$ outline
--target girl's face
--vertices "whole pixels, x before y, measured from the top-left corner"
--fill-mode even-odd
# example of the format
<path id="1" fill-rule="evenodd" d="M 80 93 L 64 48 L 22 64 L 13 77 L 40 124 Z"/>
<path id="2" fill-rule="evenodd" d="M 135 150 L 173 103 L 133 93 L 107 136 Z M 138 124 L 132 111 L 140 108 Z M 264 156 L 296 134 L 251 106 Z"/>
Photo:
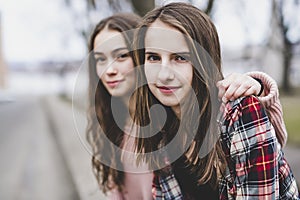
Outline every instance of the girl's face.
<path id="1" fill-rule="evenodd" d="M 167 106 L 171 106 L 173 110 L 179 107 L 179 104 L 183 102 L 184 99 L 191 90 L 191 86 L 193 74 L 193 68 L 190 59 L 190 52 L 188 46 L 182 33 L 176 29 L 166 24 L 159 20 L 156 20 L 148 29 L 145 38 L 145 73 L 149 87 L 154 96 L 163 104 Z"/>
<path id="2" fill-rule="evenodd" d="M 134 64 L 127 47 L 123 37 L 121 33 L 117 31 L 105 28 L 97 35 L 94 41 L 94 54 L 96 62 L 96 68 L 97 74 L 105 87 L 112 96 L 123 97 L 131 94 L 135 85 Z"/>

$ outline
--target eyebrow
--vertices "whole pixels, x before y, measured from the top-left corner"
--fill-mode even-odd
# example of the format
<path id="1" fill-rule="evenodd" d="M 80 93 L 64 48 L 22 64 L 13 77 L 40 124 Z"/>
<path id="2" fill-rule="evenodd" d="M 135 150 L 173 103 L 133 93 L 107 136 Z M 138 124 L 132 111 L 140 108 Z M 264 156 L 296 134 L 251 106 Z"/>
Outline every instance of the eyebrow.
<path id="1" fill-rule="evenodd" d="M 157 55 L 159 53 L 149 52 L 145 52 L 145 54 L 153 54 Z"/>
<path id="2" fill-rule="evenodd" d="M 118 48 L 112 51 L 112 53 L 113 55 L 120 51 L 125 50 L 129 51 L 128 50 L 128 48 L 126 47 L 121 47 L 123 48 Z"/>
<path id="3" fill-rule="evenodd" d="M 103 55 L 103 53 L 101 52 L 94 52 L 94 55 Z"/>
<path id="4" fill-rule="evenodd" d="M 171 55 L 189 55 L 192 53 L 188 52 L 174 52 L 176 53 L 171 53 Z M 156 55 L 160 53 L 152 52 L 145 52 L 145 54 L 155 54 Z"/>
<path id="5" fill-rule="evenodd" d="M 128 50 L 128 48 L 126 47 L 122 47 L 120 48 L 115 49 L 110 53 L 113 55 L 120 51 L 124 50 Z M 94 54 L 95 55 L 102 55 L 105 53 L 95 51 Z"/>
<path id="6" fill-rule="evenodd" d="M 177 53 L 173 53 L 171 54 L 182 55 L 190 55 L 192 53 L 188 52 L 175 52 Z"/>

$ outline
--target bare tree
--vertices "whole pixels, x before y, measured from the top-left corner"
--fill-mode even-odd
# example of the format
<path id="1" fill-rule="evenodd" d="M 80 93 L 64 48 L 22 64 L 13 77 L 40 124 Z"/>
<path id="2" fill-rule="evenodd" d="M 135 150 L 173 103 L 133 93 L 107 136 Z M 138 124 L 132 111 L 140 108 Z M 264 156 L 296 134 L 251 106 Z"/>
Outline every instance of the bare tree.
<path id="1" fill-rule="evenodd" d="M 207 1 L 202 9 L 207 15 L 212 16 L 212 12 L 216 1 L 214 0 L 207 0 Z M 190 0 L 188 1 L 192 4 L 195 4 L 195 0 Z"/>
<path id="2" fill-rule="evenodd" d="M 90 33 L 99 19 L 96 16 L 96 22 L 94 14 L 99 15 L 101 8 L 106 7 L 113 13 L 128 11 L 128 9 L 124 8 L 124 5 L 128 5 L 132 11 L 141 16 L 143 16 L 155 7 L 155 0 L 82 0 L 83 3 L 85 3 L 85 11 L 78 13 L 74 10 L 72 4 L 76 1 L 70 0 L 64 0 L 66 7 L 69 8 L 73 16 L 75 23 L 74 25 L 77 32 L 84 38 L 87 44 Z M 211 15 L 216 0 L 207 0 L 204 6 L 203 10 L 209 15 Z M 190 3 L 194 4 L 193 0 L 190 0 Z"/>
<path id="3" fill-rule="evenodd" d="M 144 15 L 155 7 L 155 3 L 154 0 L 149 0 L 145 1 L 139 0 L 131 0 L 133 7 L 135 12 L 141 16 L 145 16 Z"/>
<path id="4" fill-rule="evenodd" d="M 290 81 L 290 77 L 291 63 L 293 56 L 293 49 L 294 45 L 300 43 L 300 38 L 296 41 L 291 41 L 291 40 L 288 35 L 289 30 L 293 28 L 291 22 L 289 21 L 294 19 L 287 19 L 286 14 L 284 11 L 284 8 L 289 1 L 289 3 L 292 1 L 276 0 L 272 0 L 272 14 L 278 28 L 280 32 L 280 39 L 282 42 L 282 47 L 278 49 L 280 50 L 282 55 L 283 61 L 282 66 L 283 64 L 283 82 L 282 87 L 284 92 L 288 93 L 292 93 L 292 89 Z M 299 9 L 299 0 L 295 0 L 293 1 L 294 5 L 294 9 Z"/>
<path id="5" fill-rule="evenodd" d="M 209 0 L 206 7 L 204 11 L 207 13 L 205 14 L 211 15 L 212 11 L 214 6 L 215 0 Z"/>
<path id="6" fill-rule="evenodd" d="M 134 12 L 141 16 L 144 16 L 148 11 L 152 10 L 155 6 L 155 1 L 153 0 L 124 0 L 131 4 Z M 109 4 L 111 9 L 115 12 L 123 11 L 122 10 L 121 1 L 119 0 L 107 0 Z M 94 4 L 95 5 L 97 0 L 87 0 L 90 1 L 90 4 Z"/>
<path id="7" fill-rule="evenodd" d="M 279 31 L 280 39 L 283 42 L 279 45 L 275 45 L 275 49 L 280 49 L 283 60 L 283 82 L 282 86 L 285 92 L 291 92 L 291 86 L 289 77 L 291 68 L 291 63 L 293 56 L 293 45 L 300 43 L 300 37 L 298 41 L 291 41 L 289 37 L 288 38 L 288 33 L 292 26 L 288 21 L 290 21 L 286 17 L 286 13 L 284 13 L 284 8 L 287 3 L 293 1 L 295 8 L 293 9 L 299 9 L 299 0 L 292 0 L 288 1 L 280 0 L 272 0 L 272 17 L 276 24 L 275 25 Z M 155 7 L 155 0 L 91 0 L 83 0 L 86 4 L 86 16 L 81 16 L 87 18 L 88 23 L 90 23 L 88 27 L 77 27 L 79 33 L 87 40 L 91 30 L 94 24 L 89 18 L 89 14 L 92 12 L 98 12 L 99 6 L 106 4 L 110 9 L 112 13 L 124 11 L 124 2 L 131 6 L 133 12 L 137 13 L 138 15 L 143 16 L 149 11 Z M 217 1 L 218 0 L 207 0 L 202 8 L 208 15 L 212 16 L 214 7 Z M 65 0 L 66 4 L 70 7 L 72 0 Z M 195 4 L 196 0 L 189 0 L 190 3 Z M 270 36 L 269 43 L 272 43 L 271 39 L 274 36 Z M 273 46 L 269 44 L 271 47 Z M 277 46 L 281 46 L 280 48 Z"/>
<path id="8" fill-rule="evenodd" d="M 85 39 L 86 43 L 88 42 L 88 39 L 91 32 L 96 23 L 100 20 L 99 17 L 96 17 L 97 20 L 95 22 L 95 15 L 99 15 L 102 14 L 100 10 L 104 8 L 108 8 L 106 13 L 113 13 L 122 12 L 130 10 L 133 11 L 141 16 L 145 15 L 148 11 L 152 10 L 155 6 L 155 0 L 81 0 L 85 5 L 84 12 L 79 13 L 72 7 L 75 1 L 71 0 L 64 0 L 66 6 L 71 12 L 73 16 L 72 16 L 76 22 L 74 27 L 79 34 Z M 127 8 L 130 7 L 130 9 Z"/>

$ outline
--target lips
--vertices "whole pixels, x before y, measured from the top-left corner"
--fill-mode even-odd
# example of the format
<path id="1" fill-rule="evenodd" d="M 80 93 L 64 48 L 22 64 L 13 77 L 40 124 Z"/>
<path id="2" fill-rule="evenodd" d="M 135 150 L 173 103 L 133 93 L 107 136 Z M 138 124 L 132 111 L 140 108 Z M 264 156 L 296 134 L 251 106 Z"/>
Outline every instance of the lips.
<path id="1" fill-rule="evenodd" d="M 167 94 L 171 94 L 175 92 L 175 91 L 181 87 L 177 86 L 157 86 L 157 87 L 160 91 L 162 93 Z"/>
<path id="2" fill-rule="evenodd" d="M 107 81 L 107 85 L 112 88 L 114 88 L 120 84 L 123 80 L 117 80 L 115 81 Z"/>

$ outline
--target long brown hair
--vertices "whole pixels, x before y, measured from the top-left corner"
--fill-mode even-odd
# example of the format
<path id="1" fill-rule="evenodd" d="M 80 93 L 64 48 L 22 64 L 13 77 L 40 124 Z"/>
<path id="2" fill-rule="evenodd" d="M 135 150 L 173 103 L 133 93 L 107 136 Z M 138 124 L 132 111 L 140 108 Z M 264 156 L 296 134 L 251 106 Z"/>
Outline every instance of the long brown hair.
<path id="1" fill-rule="evenodd" d="M 174 113 L 170 112 L 170 108 L 166 107 L 169 118 L 160 133 L 156 137 L 144 138 L 146 131 L 140 131 L 140 139 L 137 139 L 137 152 L 150 152 L 159 149 L 161 145 L 165 145 L 170 142 L 176 133 L 181 135 L 177 143 L 180 148 L 187 157 L 192 171 L 197 173 L 198 177 L 198 182 L 201 184 L 208 182 L 216 187 L 218 172 L 224 171 L 224 165 L 219 163 L 225 163 L 225 157 L 220 144 L 217 138 L 218 126 L 217 122 L 211 119 L 217 119 L 218 109 L 220 105 L 217 99 L 217 93 L 216 82 L 223 78 L 221 71 L 221 58 L 219 41 L 217 32 L 215 27 L 208 16 L 197 8 L 189 4 L 183 3 L 171 3 L 151 11 L 145 16 L 136 33 L 134 42 L 135 56 L 138 65 L 142 66 L 145 62 L 145 38 L 148 27 L 158 19 L 176 29 L 184 34 L 185 38 L 191 52 L 191 62 L 193 66 L 193 74 L 192 85 L 196 98 L 189 103 L 185 110 L 181 119 L 178 119 Z M 137 107 L 135 119 L 139 125 L 147 125 L 156 116 L 152 116 L 149 112 L 150 107 L 158 102 L 147 86 L 143 86 L 137 90 Z M 202 144 L 205 138 L 208 143 L 203 145 L 212 147 L 205 156 L 199 156 Z M 138 79 L 140 81 L 146 78 L 143 70 L 141 70 Z M 161 158 L 149 158 L 150 160 L 157 159 L 152 163 L 160 163 Z M 183 129 L 179 131 L 180 123 L 183 123 Z M 172 156 L 174 148 L 167 155 Z M 194 141 L 192 143 L 184 142 L 190 140 Z M 196 135 L 193 139 L 189 135 Z M 196 113 L 194 109 L 199 109 Z"/>
<path id="2" fill-rule="evenodd" d="M 87 139 L 92 149 L 92 167 L 100 188 L 104 193 L 116 186 L 120 189 L 123 184 L 124 174 L 120 171 L 116 169 L 118 162 L 120 162 L 119 153 L 114 150 L 113 145 L 120 147 L 123 137 L 123 132 L 116 123 L 112 115 L 111 100 L 111 96 L 104 86 L 102 82 L 99 78 L 96 71 L 96 63 L 93 52 L 94 48 L 94 42 L 97 35 L 106 27 L 110 30 L 114 30 L 120 32 L 123 36 L 129 52 L 131 52 L 133 36 L 129 30 L 135 29 L 141 19 L 139 16 L 129 13 L 120 13 L 104 19 L 99 22 L 96 26 L 90 37 L 89 44 L 89 95 L 88 116 Z M 124 104 L 120 101 L 117 105 L 120 105 L 120 113 L 125 113 L 121 111 L 126 109 Z M 120 116 L 123 125 L 125 124 L 126 116 Z M 104 142 L 104 137 L 107 137 L 111 141 L 110 143 Z M 104 159 L 110 163 L 103 164 L 100 160 Z M 131 53 L 130 57 L 134 57 Z"/>

